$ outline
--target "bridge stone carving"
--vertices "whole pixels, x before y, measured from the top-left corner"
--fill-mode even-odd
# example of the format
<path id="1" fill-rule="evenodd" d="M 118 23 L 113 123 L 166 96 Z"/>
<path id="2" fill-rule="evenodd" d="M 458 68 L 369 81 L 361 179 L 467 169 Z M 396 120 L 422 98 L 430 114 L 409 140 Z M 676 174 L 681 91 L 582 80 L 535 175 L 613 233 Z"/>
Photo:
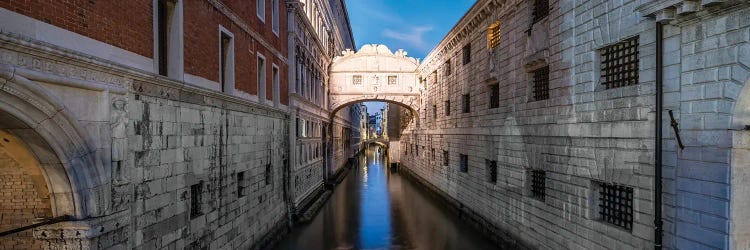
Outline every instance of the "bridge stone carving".
<path id="1" fill-rule="evenodd" d="M 330 89 L 331 111 L 336 111 L 351 104 L 364 101 L 381 101 L 401 104 L 418 114 L 420 96 L 423 89 L 418 80 L 417 71 L 419 60 L 407 56 L 406 51 L 400 50 L 393 53 L 384 45 L 365 45 L 357 52 L 349 50 L 343 52 L 341 56 L 335 57 L 330 69 Z"/>

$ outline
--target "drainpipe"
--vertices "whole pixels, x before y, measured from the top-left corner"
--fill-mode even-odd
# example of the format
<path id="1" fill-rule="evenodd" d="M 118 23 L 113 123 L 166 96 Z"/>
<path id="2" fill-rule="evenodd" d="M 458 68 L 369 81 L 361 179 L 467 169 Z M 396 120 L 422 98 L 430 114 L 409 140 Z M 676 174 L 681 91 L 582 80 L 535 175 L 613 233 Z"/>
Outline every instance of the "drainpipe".
<path id="1" fill-rule="evenodd" d="M 654 249 L 658 250 L 662 249 L 663 228 L 662 213 L 662 123 L 663 117 L 662 113 L 663 107 L 663 51 L 664 47 L 663 42 L 663 24 L 657 20 L 656 25 L 656 94 L 655 149 L 655 153 L 654 202 L 654 222 L 655 226 L 654 237 Z"/>

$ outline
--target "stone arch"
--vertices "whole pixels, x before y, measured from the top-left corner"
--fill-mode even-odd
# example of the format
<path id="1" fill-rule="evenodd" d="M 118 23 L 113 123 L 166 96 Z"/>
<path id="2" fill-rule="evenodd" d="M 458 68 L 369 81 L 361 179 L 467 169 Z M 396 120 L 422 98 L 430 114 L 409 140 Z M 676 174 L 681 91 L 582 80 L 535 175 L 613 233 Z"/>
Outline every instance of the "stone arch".
<path id="1" fill-rule="evenodd" d="M 731 185 L 730 210 L 730 234 L 731 248 L 736 249 L 746 249 L 750 248 L 750 210 L 747 206 L 750 202 L 750 131 L 747 126 L 750 126 L 750 78 L 745 83 L 735 104 L 730 131 L 732 140 L 730 180 Z"/>
<path id="2" fill-rule="evenodd" d="M 96 190 L 107 182 L 101 161 L 102 155 L 94 149 L 94 141 L 58 98 L 40 84 L 16 74 L 14 69 L 0 68 L 0 129 L 6 133 L 20 139 L 37 162 L 46 183 L 49 194 L 52 216 L 72 216 L 78 219 L 99 215 L 104 210 L 96 206 L 103 195 Z"/>

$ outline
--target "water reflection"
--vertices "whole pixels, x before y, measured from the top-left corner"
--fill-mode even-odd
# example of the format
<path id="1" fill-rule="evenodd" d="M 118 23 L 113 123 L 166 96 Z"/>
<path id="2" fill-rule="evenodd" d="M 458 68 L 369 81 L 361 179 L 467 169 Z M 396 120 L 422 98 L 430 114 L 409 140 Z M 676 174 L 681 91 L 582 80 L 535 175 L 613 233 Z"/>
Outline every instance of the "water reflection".
<path id="1" fill-rule="evenodd" d="M 338 186 L 331 198 L 309 225 L 299 226 L 277 246 L 277 249 L 441 249 L 495 249 L 491 242 L 481 236 L 479 232 L 462 223 L 461 219 L 455 216 L 413 183 L 403 178 L 397 173 L 389 171 L 384 156 L 372 147 L 358 161 L 360 167 L 354 168 L 344 182 Z"/>

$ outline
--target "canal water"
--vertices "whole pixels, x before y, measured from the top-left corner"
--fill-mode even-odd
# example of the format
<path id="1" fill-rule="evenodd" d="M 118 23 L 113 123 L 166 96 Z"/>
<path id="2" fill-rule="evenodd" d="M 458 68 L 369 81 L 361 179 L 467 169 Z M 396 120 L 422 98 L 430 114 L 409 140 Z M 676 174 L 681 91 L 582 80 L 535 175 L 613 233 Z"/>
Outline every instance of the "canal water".
<path id="1" fill-rule="evenodd" d="M 334 193 L 310 224 L 298 226 L 275 248 L 280 250 L 295 249 L 315 250 L 320 249 L 426 249 L 432 250 L 443 249 L 496 249 L 493 243 L 482 236 L 480 232 L 465 224 L 450 211 L 413 182 L 386 168 L 385 156 L 377 151 L 377 147 L 372 146 L 360 157 L 358 166 L 352 169 L 344 181 L 336 187 Z"/>

